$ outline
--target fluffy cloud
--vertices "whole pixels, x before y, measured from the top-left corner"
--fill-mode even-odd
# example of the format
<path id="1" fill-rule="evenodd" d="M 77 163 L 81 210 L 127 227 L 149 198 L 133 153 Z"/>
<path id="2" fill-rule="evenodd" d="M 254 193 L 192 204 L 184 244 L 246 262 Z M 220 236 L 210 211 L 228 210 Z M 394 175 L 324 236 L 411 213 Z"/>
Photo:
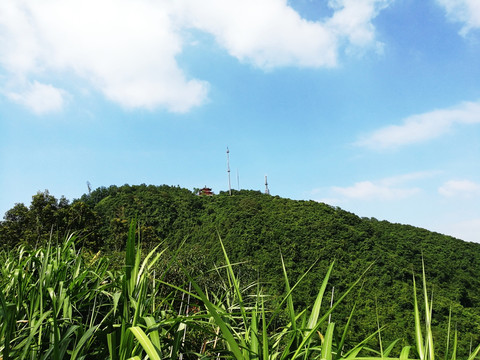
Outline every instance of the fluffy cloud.
<path id="1" fill-rule="evenodd" d="M 448 197 L 465 197 L 467 198 L 480 195 L 480 184 L 474 182 L 469 180 L 450 180 L 443 184 L 438 190 L 441 195 Z"/>
<path id="2" fill-rule="evenodd" d="M 72 73 L 85 80 L 110 99 L 128 108 L 136 107 L 153 108 L 161 106 L 175 112 L 183 112 L 204 102 L 207 91 L 206 83 L 196 80 L 189 80 L 178 66 L 175 59 L 182 49 L 182 41 L 170 19 L 167 9 L 162 3 L 145 0 L 134 1 L 92 0 L 47 0 L 40 2 L 25 0 L 8 0 L 0 3 L 0 42 L 5 46 L 0 46 L 0 64 L 10 72 L 11 77 L 30 77 L 45 76 L 51 73 L 64 75 Z"/>
<path id="3" fill-rule="evenodd" d="M 194 27 L 214 35 L 216 41 L 232 55 L 242 61 L 251 63 L 258 67 L 267 69 L 280 66 L 296 66 L 319 67 L 336 65 L 339 48 L 339 43 L 346 41 L 352 46 L 367 47 L 375 43 L 374 28 L 371 22 L 377 15 L 379 11 L 390 2 L 386 0 L 339 0 L 329 1 L 329 5 L 334 11 L 332 17 L 324 21 L 311 22 L 304 19 L 288 5 L 286 0 L 230 0 L 226 1 L 206 0 L 201 2 L 194 0 L 185 0 L 177 3 L 177 12 L 187 26 Z"/>
<path id="4" fill-rule="evenodd" d="M 194 0 L 187 0 L 179 3 L 178 14 L 182 15 L 185 24 L 209 33 L 213 35 L 218 43 L 227 50 L 229 54 L 242 61 L 251 63 L 258 67 L 269 68 L 288 65 L 309 66 L 333 66 L 336 62 L 336 38 L 323 24 L 307 21 L 301 18 L 299 14 L 286 5 L 286 1 L 270 0 L 257 1 L 253 0 L 229 1 L 206 0 L 201 2 Z"/>
<path id="5" fill-rule="evenodd" d="M 469 31 L 480 28 L 480 2 L 477 0 L 437 0 L 437 3 L 442 6 L 445 10 L 448 18 L 452 21 L 464 23 L 460 33 L 461 35 L 465 36 Z"/>
<path id="6" fill-rule="evenodd" d="M 333 0 L 328 3 L 334 11 L 331 18 L 315 22 L 305 20 L 283 0 L 206 0 L 201 2 L 194 0 L 45 0 L 40 2 L 33 0 L 6 0 L 0 2 L 0 66 L 7 74 L 6 82 L 29 81 L 33 84 L 37 81 L 55 83 L 54 79 L 61 77 L 64 84 L 66 78 L 75 78 L 84 81 L 109 99 L 127 108 L 165 108 L 174 112 L 185 112 L 204 103 L 207 97 L 208 85 L 205 81 L 189 78 L 178 64 L 177 58 L 184 46 L 184 35 L 189 28 L 212 34 L 219 45 L 225 48 L 228 53 L 242 61 L 264 69 L 286 66 L 326 67 L 336 65 L 341 46 L 367 47 L 375 43 L 374 28 L 371 21 L 389 1 L 383 0 Z M 23 94 L 18 92 L 9 98 L 16 100 L 28 97 L 28 90 Z M 0 84 L 5 93 L 6 84 Z"/>
<path id="7" fill-rule="evenodd" d="M 362 137 L 356 142 L 356 145 L 379 150 L 382 149 L 393 148 L 429 140 L 440 136 L 448 132 L 454 124 L 471 124 L 480 123 L 480 102 L 465 102 L 455 107 L 447 109 L 435 110 L 427 113 L 411 116 L 403 120 L 402 125 L 391 125 L 377 130 L 372 133 Z"/>
<path id="8" fill-rule="evenodd" d="M 347 39 L 352 46 L 367 47 L 373 44 L 379 45 L 375 40 L 375 34 L 374 27 L 371 20 L 377 16 L 379 12 L 390 4 L 392 0 L 330 0 L 328 5 L 336 11 L 327 23 L 330 28 L 334 29 L 337 34 Z"/>
<path id="9" fill-rule="evenodd" d="M 9 99 L 30 109 L 35 113 L 39 115 L 51 112 L 58 111 L 62 109 L 67 95 L 65 91 L 58 89 L 51 85 L 47 84 L 42 84 L 36 81 L 23 87 L 21 92 L 6 92 L 5 94 Z"/>

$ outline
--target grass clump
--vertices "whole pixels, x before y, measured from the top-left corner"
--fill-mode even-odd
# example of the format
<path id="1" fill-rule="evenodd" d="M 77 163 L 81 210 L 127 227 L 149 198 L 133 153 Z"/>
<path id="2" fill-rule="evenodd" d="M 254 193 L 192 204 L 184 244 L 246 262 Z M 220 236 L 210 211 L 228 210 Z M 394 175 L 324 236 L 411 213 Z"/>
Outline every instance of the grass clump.
<path id="1" fill-rule="evenodd" d="M 107 258 L 102 256 L 87 257 L 75 247 L 76 237 L 71 235 L 62 244 L 51 244 L 39 249 L 28 249 L 22 246 L 13 250 L 1 253 L 0 332 L 0 350 L 4 360 L 11 359 L 78 359 L 93 358 L 128 359 L 144 353 L 136 339 L 143 341 L 141 330 L 155 327 L 149 335 L 164 358 L 175 344 L 175 334 L 183 319 L 171 310 L 170 297 L 159 299 L 155 297 L 158 287 L 153 280 L 153 267 L 162 254 L 155 249 L 142 260 L 140 245 L 135 245 L 135 225 L 131 224 L 124 263 L 120 270 L 111 270 L 119 267 L 117 263 L 112 267 Z"/>
<path id="2" fill-rule="evenodd" d="M 317 296 L 311 307 L 299 308 L 294 307 L 294 293 L 309 271 L 305 272 L 296 283 L 291 283 L 282 257 L 282 274 L 285 285 L 285 294 L 275 306 L 262 291 L 260 284 L 241 284 L 221 239 L 219 239 L 226 265 L 215 269 L 220 276 L 221 291 L 214 293 L 198 285 L 187 269 L 183 269 L 187 282 L 181 285 L 169 283 L 166 276 L 170 267 L 176 260 L 175 253 L 160 269 L 159 260 L 164 254 L 159 245 L 143 257 L 137 235 L 134 221 L 129 228 L 123 264 L 112 264 L 102 255 L 87 256 L 74 246 L 78 239 L 70 235 L 62 244 L 51 244 L 39 249 L 18 248 L 0 253 L 0 343 L 1 359 L 110 359 L 115 360 L 138 359 L 209 359 L 230 358 L 240 360 L 277 360 L 296 359 L 349 360 L 410 359 L 412 346 L 404 346 L 397 357 L 392 356 L 396 341 L 383 348 L 380 341 L 380 351 L 367 352 L 366 345 L 381 329 L 357 344 L 347 344 L 355 306 L 342 329 L 330 320 L 330 316 L 345 297 L 349 296 L 362 279 L 363 274 L 329 306 L 325 306 L 325 296 L 335 264 L 331 264 L 319 286 Z M 431 327 L 432 303 L 428 298 L 426 280 L 423 272 L 423 289 L 425 314 L 423 326 L 414 282 L 414 303 L 413 316 L 415 323 L 416 355 L 412 358 L 420 360 L 436 360 Z M 447 339 L 445 360 L 457 360 L 455 330 L 452 350 Z M 474 360 L 480 352 L 480 345 L 466 358 Z"/>

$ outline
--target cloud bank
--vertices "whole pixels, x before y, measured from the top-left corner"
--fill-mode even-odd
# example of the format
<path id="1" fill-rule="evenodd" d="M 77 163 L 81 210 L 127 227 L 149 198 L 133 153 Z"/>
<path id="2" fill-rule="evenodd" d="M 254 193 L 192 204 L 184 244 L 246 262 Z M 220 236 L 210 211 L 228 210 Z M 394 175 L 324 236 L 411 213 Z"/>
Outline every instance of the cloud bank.
<path id="1" fill-rule="evenodd" d="M 449 132 L 453 126 L 461 124 L 473 124 L 480 123 L 480 102 L 464 102 L 457 106 L 447 109 L 442 109 L 408 117 L 402 121 L 402 125 L 390 125 L 379 129 L 362 137 L 354 144 L 364 147 L 376 150 L 395 148 L 411 144 L 427 141 L 441 136 Z"/>
<path id="2" fill-rule="evenodd" d="M 283 0 L 206 0 L 201 2 L 194 0 L 45 0 L 41 2 L 33 0 L 5 0 L 0 3 L 0 68 L 7 74 L 0 83 L 1 92 L 13 101 L 28 107 L 37 114 L 60 110 L 65 104 L 65 94 L 73 92 L 63 88 L 57 83 L 65 84 L 65 78 L 83 82 L 123 108 L 164 108 L 172 112 L 185 112 L 204 103 L 208 95 L 208 82 L 188 76 L 176 61 L 185 45 L 184 35 L 191 29 L 211 34 L 219 45 L 240 61 L 266 70 L 284 66 L 313 67 L 331 67 L 336 65 L 341 50 L 348 47 L 367 48 L 376 45 L 374 27 L 371 22 L 390 1 L 384 0 L 329 0 L 329 6 L 334 11 L 331 17 L 314 22 L 305 20 Z M 43 98 L 46 106 L 39 105 L 39 98 Z"/>

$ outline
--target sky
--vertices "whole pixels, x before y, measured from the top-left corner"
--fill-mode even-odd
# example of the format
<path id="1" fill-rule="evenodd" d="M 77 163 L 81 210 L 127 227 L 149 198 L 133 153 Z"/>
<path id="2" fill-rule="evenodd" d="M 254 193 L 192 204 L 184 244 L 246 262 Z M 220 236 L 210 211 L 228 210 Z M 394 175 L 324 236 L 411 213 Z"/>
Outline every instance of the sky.
<path id="1" fill-rule="evenodd" d="M 29 205 L 33 194 L 46 190 L 56 197 L 78 198 L 92 187 L 129 184 L 177 185 L 191 190 L 208 185 L 215 193 L 228 190 L 227 153 L 229 149 L 232 188 L 265 190 L 265 175 L 272 195 L 299 200 L 315 200 L 367 217 L 415 226 L 480 243 L 480 0 L 19 0 L 1 0 L 0 13 L 0 215 L 18 203 Z"/>

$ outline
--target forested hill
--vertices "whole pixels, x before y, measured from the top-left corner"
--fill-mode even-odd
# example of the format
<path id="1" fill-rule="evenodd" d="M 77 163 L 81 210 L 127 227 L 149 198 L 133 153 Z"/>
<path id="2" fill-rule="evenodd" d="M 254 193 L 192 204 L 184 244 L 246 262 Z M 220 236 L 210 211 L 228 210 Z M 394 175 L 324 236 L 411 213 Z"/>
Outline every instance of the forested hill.
<path id="1" fill-rule="evenodd" d="M 412 274 L 417 274 L 417 285 L 421 285 L 422 255 L 425 263 L 429 290 L 433 289 L 434 324 L 437 338 L 444 336 L 449 310 L 460 333 L 460 346 L 465 348 L 480 341 L 480 244 L 470 243 L 419 228 L 359 217 L 341 209 L 312 201 L 297 201 L 246 190 L 201 197 L 186 189 L 168 186 L 124 185 L 99 188 L 70 203 L 64 198 L 57 199 L 47 192 L 35 194 L 29 207 L 19 203 L 6 213 L 0 228 L 0 244 L 3 248 L 25 243 L 34 246 L 48 241 L 53 233 L 54 240 L 73 230 L 84 234 L 83 245 L 95 251 L 100 250 L 109 253 L 122 250 L 130 220 L 137 218 L 143 245 L 150 248 L 162 241 L 172 254 L 183 243 L 177 258 L 206 284 L 213 281 L 207 271 L 223 261 L 219 240 L 223 240 L 231 260 L 243 263 L 238 266 L 245 284 L 259 280 L 265 291 L 275 296 L 284 286 L 281 264 L 282 254 L 292 283 L 314 265 L 302 285 L 294 291 L 297 304 L 312 304 L 328 265 L 335 260 L 334 272 L 330 282 L 338 297 L 373 262 L 373 267 L 366 273 L 364 283 L 335 315 L 339 323 L 345 320 L 353 304 L 357 303 L 354 332 L 361 337 L 377 329 L 377 312 L 380 325 L 388 325 L 383 333 L 384 339 L 402 338 L 404 342 L 414 345 L 413 295 Z"/>

